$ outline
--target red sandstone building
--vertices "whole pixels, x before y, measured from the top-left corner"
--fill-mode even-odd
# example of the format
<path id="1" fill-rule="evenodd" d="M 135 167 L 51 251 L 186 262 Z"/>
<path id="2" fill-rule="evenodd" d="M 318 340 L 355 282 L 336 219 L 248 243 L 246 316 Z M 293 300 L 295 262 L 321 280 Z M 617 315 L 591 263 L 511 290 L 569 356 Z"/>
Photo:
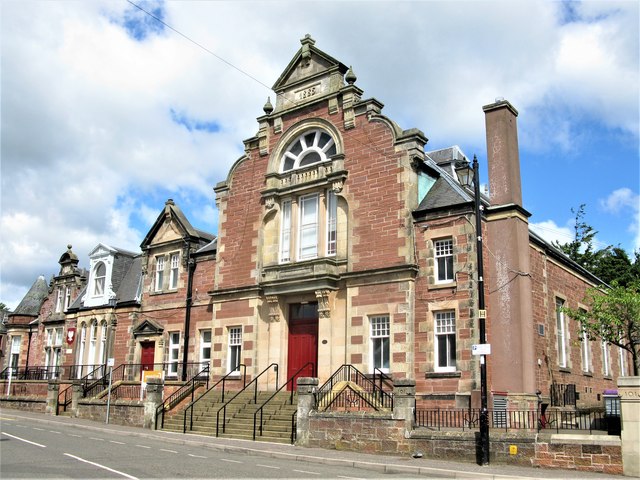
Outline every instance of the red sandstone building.
<path id="1" fill-rule="evenodd" d="M 268 100 L 260 117 L 256 136 L 245 140 L 245 154 L 234 163 L 226 179 L 215 187 L 219 216 L 218 237 L 195 230 L 173 202 L 169 201 L 141 245 L 142 255 L 99 245 L 90 256 L 85 292 L 71 299 L 63 319 L 48 320 L 47 307 L 13 312 L 7 325 L 7 355 L 3 364 L 23 366 L 28 345 L 35 352 L 28 363 L 45 365 L 46 343 L 27 343 L 28 324 L 36 323 L 40 332 L 59 324 L 65 335 L 75 327 L 76 338 L 58 361 L 83 372 L 114 357 L 116 364 L 137 364 L 143 369 L 162 368 L 166 377 L 181 380 L 208 364 L 215 379 L 243 367 L 251 377 L 277 364 L 281 377 L 318 376 L 321 383 L 345 363 L 368 375 L 382 372 L 393 378 L 415 378 L 418 402 L 424 406 L 478 406 L 480 357 L 472 355 L 472 346 L 479 343 L 478 278 L 473 192 L 459 183 L 455 170 L 469 159 L 458 147 L 429 152 L 426 136 L 418 129 L 404 130 L 382 113 L 383 105 L 358 88 L 353 70 L 315 47 L 308 35 L 274 86 L 275 106 Z M 539 395 L 557 405 L 600 405 L 602 391 L 615 387 L 616 377 L 627 374 L 627 357 L 602 342 L 581 342 L 578 323 L 562 314 L 561 306 L 580 307 L 587 288 L 602 283 L 528 229 L 528 212 L 522 204 L 517 132 L 517 110 L 502 99 L 484 107 L 487 136 L 489 194 L 482 197 L 487 339 L 492 348 L 488 361 L 489 408 L 535 408 Z"/>

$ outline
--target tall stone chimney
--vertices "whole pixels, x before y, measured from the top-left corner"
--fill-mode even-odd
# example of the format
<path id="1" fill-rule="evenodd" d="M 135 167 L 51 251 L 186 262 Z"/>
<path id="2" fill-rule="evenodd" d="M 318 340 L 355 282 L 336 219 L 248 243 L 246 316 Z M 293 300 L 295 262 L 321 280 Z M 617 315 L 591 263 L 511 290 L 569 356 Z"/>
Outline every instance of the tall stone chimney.
<path id="1" fill-rule="evenodd" d="M 489 362 L 490 379 L 489 386 L 492 391 L 507 392 L 510 402 L 526 407 L 535 397 L 535 357 L 531 283 L 528 221 L 529 214 L 522 206 L 522 194 L 516 120 L 518 112 L 508 101 L 500 99 L 494 103 L 483 107 L 485 115 L 490 195 L 490 207 L 486 209 L 486 245 L 492 254 L 484 256 L 488 259 L 485 271 L 485 285 L 487 297 L 487 320 L 488 342 L 493 346 Z"/>

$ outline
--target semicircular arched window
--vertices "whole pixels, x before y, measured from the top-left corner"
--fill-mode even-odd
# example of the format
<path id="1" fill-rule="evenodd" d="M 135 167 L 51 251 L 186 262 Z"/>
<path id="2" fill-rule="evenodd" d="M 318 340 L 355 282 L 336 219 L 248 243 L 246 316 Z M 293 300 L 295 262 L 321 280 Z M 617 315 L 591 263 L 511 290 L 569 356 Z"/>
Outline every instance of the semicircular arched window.
<path id="1" fill-rule="evenodd" d="M 331 156 L 336 154 L 336 146 L 332 137 L 324 131 L 319 129 L 304 132 L 292 142 L 290 144 L 282 157 L 281 166 L 281 172 L 285 172 L 322 162 L 328 160 Z"/>

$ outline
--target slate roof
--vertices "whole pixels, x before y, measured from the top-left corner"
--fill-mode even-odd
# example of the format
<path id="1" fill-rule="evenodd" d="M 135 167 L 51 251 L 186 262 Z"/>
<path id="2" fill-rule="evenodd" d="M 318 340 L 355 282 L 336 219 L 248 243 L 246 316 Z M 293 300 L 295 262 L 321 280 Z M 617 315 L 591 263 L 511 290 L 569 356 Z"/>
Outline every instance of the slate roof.
<path id="1" fill-rule="evenodd" d="M 470 194 L 445 170 L 430 156 L 432 152 L 425 154 L 424 164 L 434 171 L 438 176 L 434 184 L 422 200 L 416 210 L 416 212 L 433 210 L 466 204 L 473 200 Z"/>
<path id="2" fill-rule="evenodd" d="M 44 276 L 39 276 L 20 303 L 13 312 L 9 314 L 10 317 L 22 315 L 27 316 L 38 316 L 41 308 L 49 293 L 49 288 Z"/>
<path id="3" fill-rule="evenodd" d="M 217 249 L 217 238 L 214 238 L 212 241 L 207 244 L 196 251 L 195 254 L 199 254 L 210 253 L 215 252 Z"/>
<path id="4" fill-rule="evenodd" d="M 142 258 L 139 254 L 130 262 L 128 270 L 122 279 L 118 289 L 113 288 L 116 292 L 116 302 L 119 303 L 132 302 L 139 301 L 138 295 L 142 273 Z"/>

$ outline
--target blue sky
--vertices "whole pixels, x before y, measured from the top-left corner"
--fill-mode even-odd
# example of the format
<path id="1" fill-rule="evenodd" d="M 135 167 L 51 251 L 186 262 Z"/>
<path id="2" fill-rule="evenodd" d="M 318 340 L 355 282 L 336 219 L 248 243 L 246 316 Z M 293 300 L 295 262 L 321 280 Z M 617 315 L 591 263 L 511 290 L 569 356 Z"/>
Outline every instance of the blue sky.
<path id="1" fill-rule="evenodd" d="M 385 104 L 383 112 L 404 128 L 420 128 L 429 139 L 427 150 L 457 145 L 470 157 L 477 154 L 486 183 L 486 150 L 482 107 L 503 96 L 520 112 L 518 119 L 524 205 L 532 214 L 530 225 L 549 240 L 571 241 L 573 230 L 573 210 L 586 203 L 586 221 L 598 231 L 597 246 L 620 245 L 630 253 L 640 248 L 638 1 L 549 2 L 425 1 L 388 2 L 380 1 L 310 2 L 280 2 L 181 1 L 136 3 L 157 18 L 152 18 L 127 1 L 26 1 L 0 3 L 2 11 L 2 191 L 0 263 L 0 301 L 14 308 L 38 276 L 58 273 L 57 261 L 70 242 L 86 268 L 88 252 L 100 242 L 135 251 L 168 198 L 173 198 L 196 228 L 215 233 L 218 225 L 213 189 L 243 152 L 243 140 L 257 134 L 257 122 L 272 85 L 296 52 L 304 35 L 310 33 L 319 48 L 353 68 L 366 97 L 374 97 Z"/>

